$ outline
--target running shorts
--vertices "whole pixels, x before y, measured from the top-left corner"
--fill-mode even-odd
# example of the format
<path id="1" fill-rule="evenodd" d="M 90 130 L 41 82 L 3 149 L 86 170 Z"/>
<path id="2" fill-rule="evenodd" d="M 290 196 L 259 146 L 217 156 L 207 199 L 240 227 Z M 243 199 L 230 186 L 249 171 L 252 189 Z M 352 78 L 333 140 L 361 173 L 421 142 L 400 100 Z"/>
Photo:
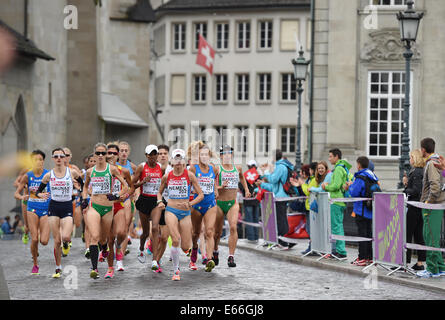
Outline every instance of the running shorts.
<path id="1" fill-rule="evenodd" d="M 49 204 L 49 216 L 59 217 L 61 219 L 68 217 L 73 217 L 73 210 L 72 201 L 60 202 L 52 200 L 51 200 Z"/>
<path id="2" fill-rule="evenodd" d="M 136 202 L 136 209 L 140 212 L 147 215 L 150 215 L 152 210 L 157 206 L 157 197 L 149 197 L 141 195 L 140 195 L 137 201 Z"/>

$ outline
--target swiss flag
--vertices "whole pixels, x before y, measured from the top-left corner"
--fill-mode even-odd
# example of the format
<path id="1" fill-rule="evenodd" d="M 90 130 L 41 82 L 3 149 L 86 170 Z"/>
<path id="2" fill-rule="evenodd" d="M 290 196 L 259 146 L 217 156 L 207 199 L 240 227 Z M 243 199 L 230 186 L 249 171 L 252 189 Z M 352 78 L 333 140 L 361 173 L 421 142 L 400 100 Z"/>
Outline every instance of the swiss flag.
<path id="1" fill-rule="evenodd" d="M 213 67 L 214 63 L 215 53 L 214 49 L 208 44 L 204 37 L 203 38 L 201 34 L 199 34 L 199 44 L 197 57 L 196 62 L 196 64 L 200 65 L 206 69 L 211 73 L 209 74 L 213 74 Z"/>

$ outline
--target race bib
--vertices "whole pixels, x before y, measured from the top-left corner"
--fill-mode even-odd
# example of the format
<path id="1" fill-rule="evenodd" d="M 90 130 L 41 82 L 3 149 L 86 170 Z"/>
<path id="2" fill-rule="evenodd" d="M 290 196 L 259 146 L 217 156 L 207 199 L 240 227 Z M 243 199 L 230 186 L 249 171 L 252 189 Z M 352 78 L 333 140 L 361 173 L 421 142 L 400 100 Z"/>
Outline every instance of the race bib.
<path id="1" fill-rule="evenodd" d="M 37 203 L 43 203 L 49 201 L 46 199 L 40 198 L 36 198 L 38 197 L 34 194 L 37 192 L 39 186 L 35 185 L 37 186 L 32 186 L 28 187 L 29 193 L 29 197 L 28 201 L 34 202 Z M 41 192 L 43 193 L 48 192 L 48 187 L 44 187 L 46 188 Z"/>
<path id="2" fill-rule="evenodd" d="M 227 181 L 227 185 L 226 188 L 229 189 L 238 189 L 239 175 L 237 172 L 224 172 L 222 176 L 222 182 L 223 186 L 226 180 Z"/>
<path id="3" fill-rule="evenodd" d="M 210 194 L 214 192 L 214 179 L 209 177 L 199 177 L 198 180 L 198 182 L 202 190 L 205 195 Z"/>
<path id="4" fill-rule="evenodd" d="M 91 181 L 92 193 L 93 195 L 104 194 L 109 194 L 111 190 L 110 179 L 109 177 L 91 177 Z"/>
<path id="5" fill-rule="evenodd" d="M 114 179 L 113 188 L 112 193 L 116 195 L 118 195 L 120 193 L 121 189 L 121 183 L 118 179 Z"/>
<path id="6" fill-rule="evenodd" d="M 188 185 L 186 180 L 172 180 L 169 182 L 168 189 L 169 199 L 177 199 L 181 198 L 183 199 L 188 198 Z"/>
<path id="7" fill-rule="evenodd" d="M 67 181 L 57 180 L 53 178 L 51 178 L 51 198 L 56 201 L 70 201 L 72 198 L 73 191 L 72 184 L 71 184 Z"/>
<path id="8" fill-rule="evenodd" d="M 161 181 L 161 179 L 152 177 L 148 183 L 144 183 L 143 186 L 143 192 L 144 194 L 153 195 L 157 195 L 158 192 L 160 187 Z"/>

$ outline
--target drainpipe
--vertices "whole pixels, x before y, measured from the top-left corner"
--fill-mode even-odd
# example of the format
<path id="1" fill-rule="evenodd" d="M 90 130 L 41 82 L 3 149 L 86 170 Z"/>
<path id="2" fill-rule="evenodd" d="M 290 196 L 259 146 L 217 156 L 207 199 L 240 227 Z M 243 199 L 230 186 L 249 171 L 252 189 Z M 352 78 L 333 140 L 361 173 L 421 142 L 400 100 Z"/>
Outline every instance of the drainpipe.
<path id="1" fill-rule="evenodd" d="M 313 105 L 314 73 L 314 50 L 315 50 L 314 46 L 315 40 L 314 41 L 315 27 L 315 0 L 311 0 L 311 53 L 310 76 L 310 96 L 309 98 L 310 102 L 309 109 L 309 126 L 308 145 L 308 149 L 309 163 L 312 163 L 313 151 L 312 143 L 313 139 Z"/>
<path id="2" fill-rule="evenodd" d="M 27 39 L 28 31 L 28 0 L 24 0 L 24 35 L 25 39 Z"/>

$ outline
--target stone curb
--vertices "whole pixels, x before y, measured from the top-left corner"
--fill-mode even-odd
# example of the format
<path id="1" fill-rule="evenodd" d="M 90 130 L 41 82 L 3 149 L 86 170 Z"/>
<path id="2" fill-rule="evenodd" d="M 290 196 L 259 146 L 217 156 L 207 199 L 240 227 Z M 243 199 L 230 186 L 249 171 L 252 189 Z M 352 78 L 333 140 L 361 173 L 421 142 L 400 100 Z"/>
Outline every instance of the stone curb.
<path id="1" fill-rule="evenodd" d="M 256 245 L 248 245 L 238 242 L 237 249 L 241 249 L 246 250 L 266 256 L 304 266 L 336 271 L 365 278 L 370 274 L 362 272 L 362 268 L 358 269 L 354 269 L 348 265 L 345 265 L 345 262 L 335 261 L 324 262 L 315 260 L 320 257 L 302 257 L 302 255 L 298 255 L 295 251 L 281 251 L 267 250 L 262 247 L 256 248 Z M 445 293 L 445 282 L 440 281 L 435 284 L 426 283 L 425 281 L 438 281 L 438 279 L 408 279 L 384 275 L 379 273 L 376 278 L 380 281 L 397 284 L 414 288 L 434 291 L 443 294 Z M 228 246 L 227 240 L 220 242 L 220 245 Z"/>
<path id="2" fill-rule="evenodd" d="M 1 265 L 0 266 L 0 300 L 10 300 L 10 297 L 8 288 L 4 275 L 3 269 Z"/>

